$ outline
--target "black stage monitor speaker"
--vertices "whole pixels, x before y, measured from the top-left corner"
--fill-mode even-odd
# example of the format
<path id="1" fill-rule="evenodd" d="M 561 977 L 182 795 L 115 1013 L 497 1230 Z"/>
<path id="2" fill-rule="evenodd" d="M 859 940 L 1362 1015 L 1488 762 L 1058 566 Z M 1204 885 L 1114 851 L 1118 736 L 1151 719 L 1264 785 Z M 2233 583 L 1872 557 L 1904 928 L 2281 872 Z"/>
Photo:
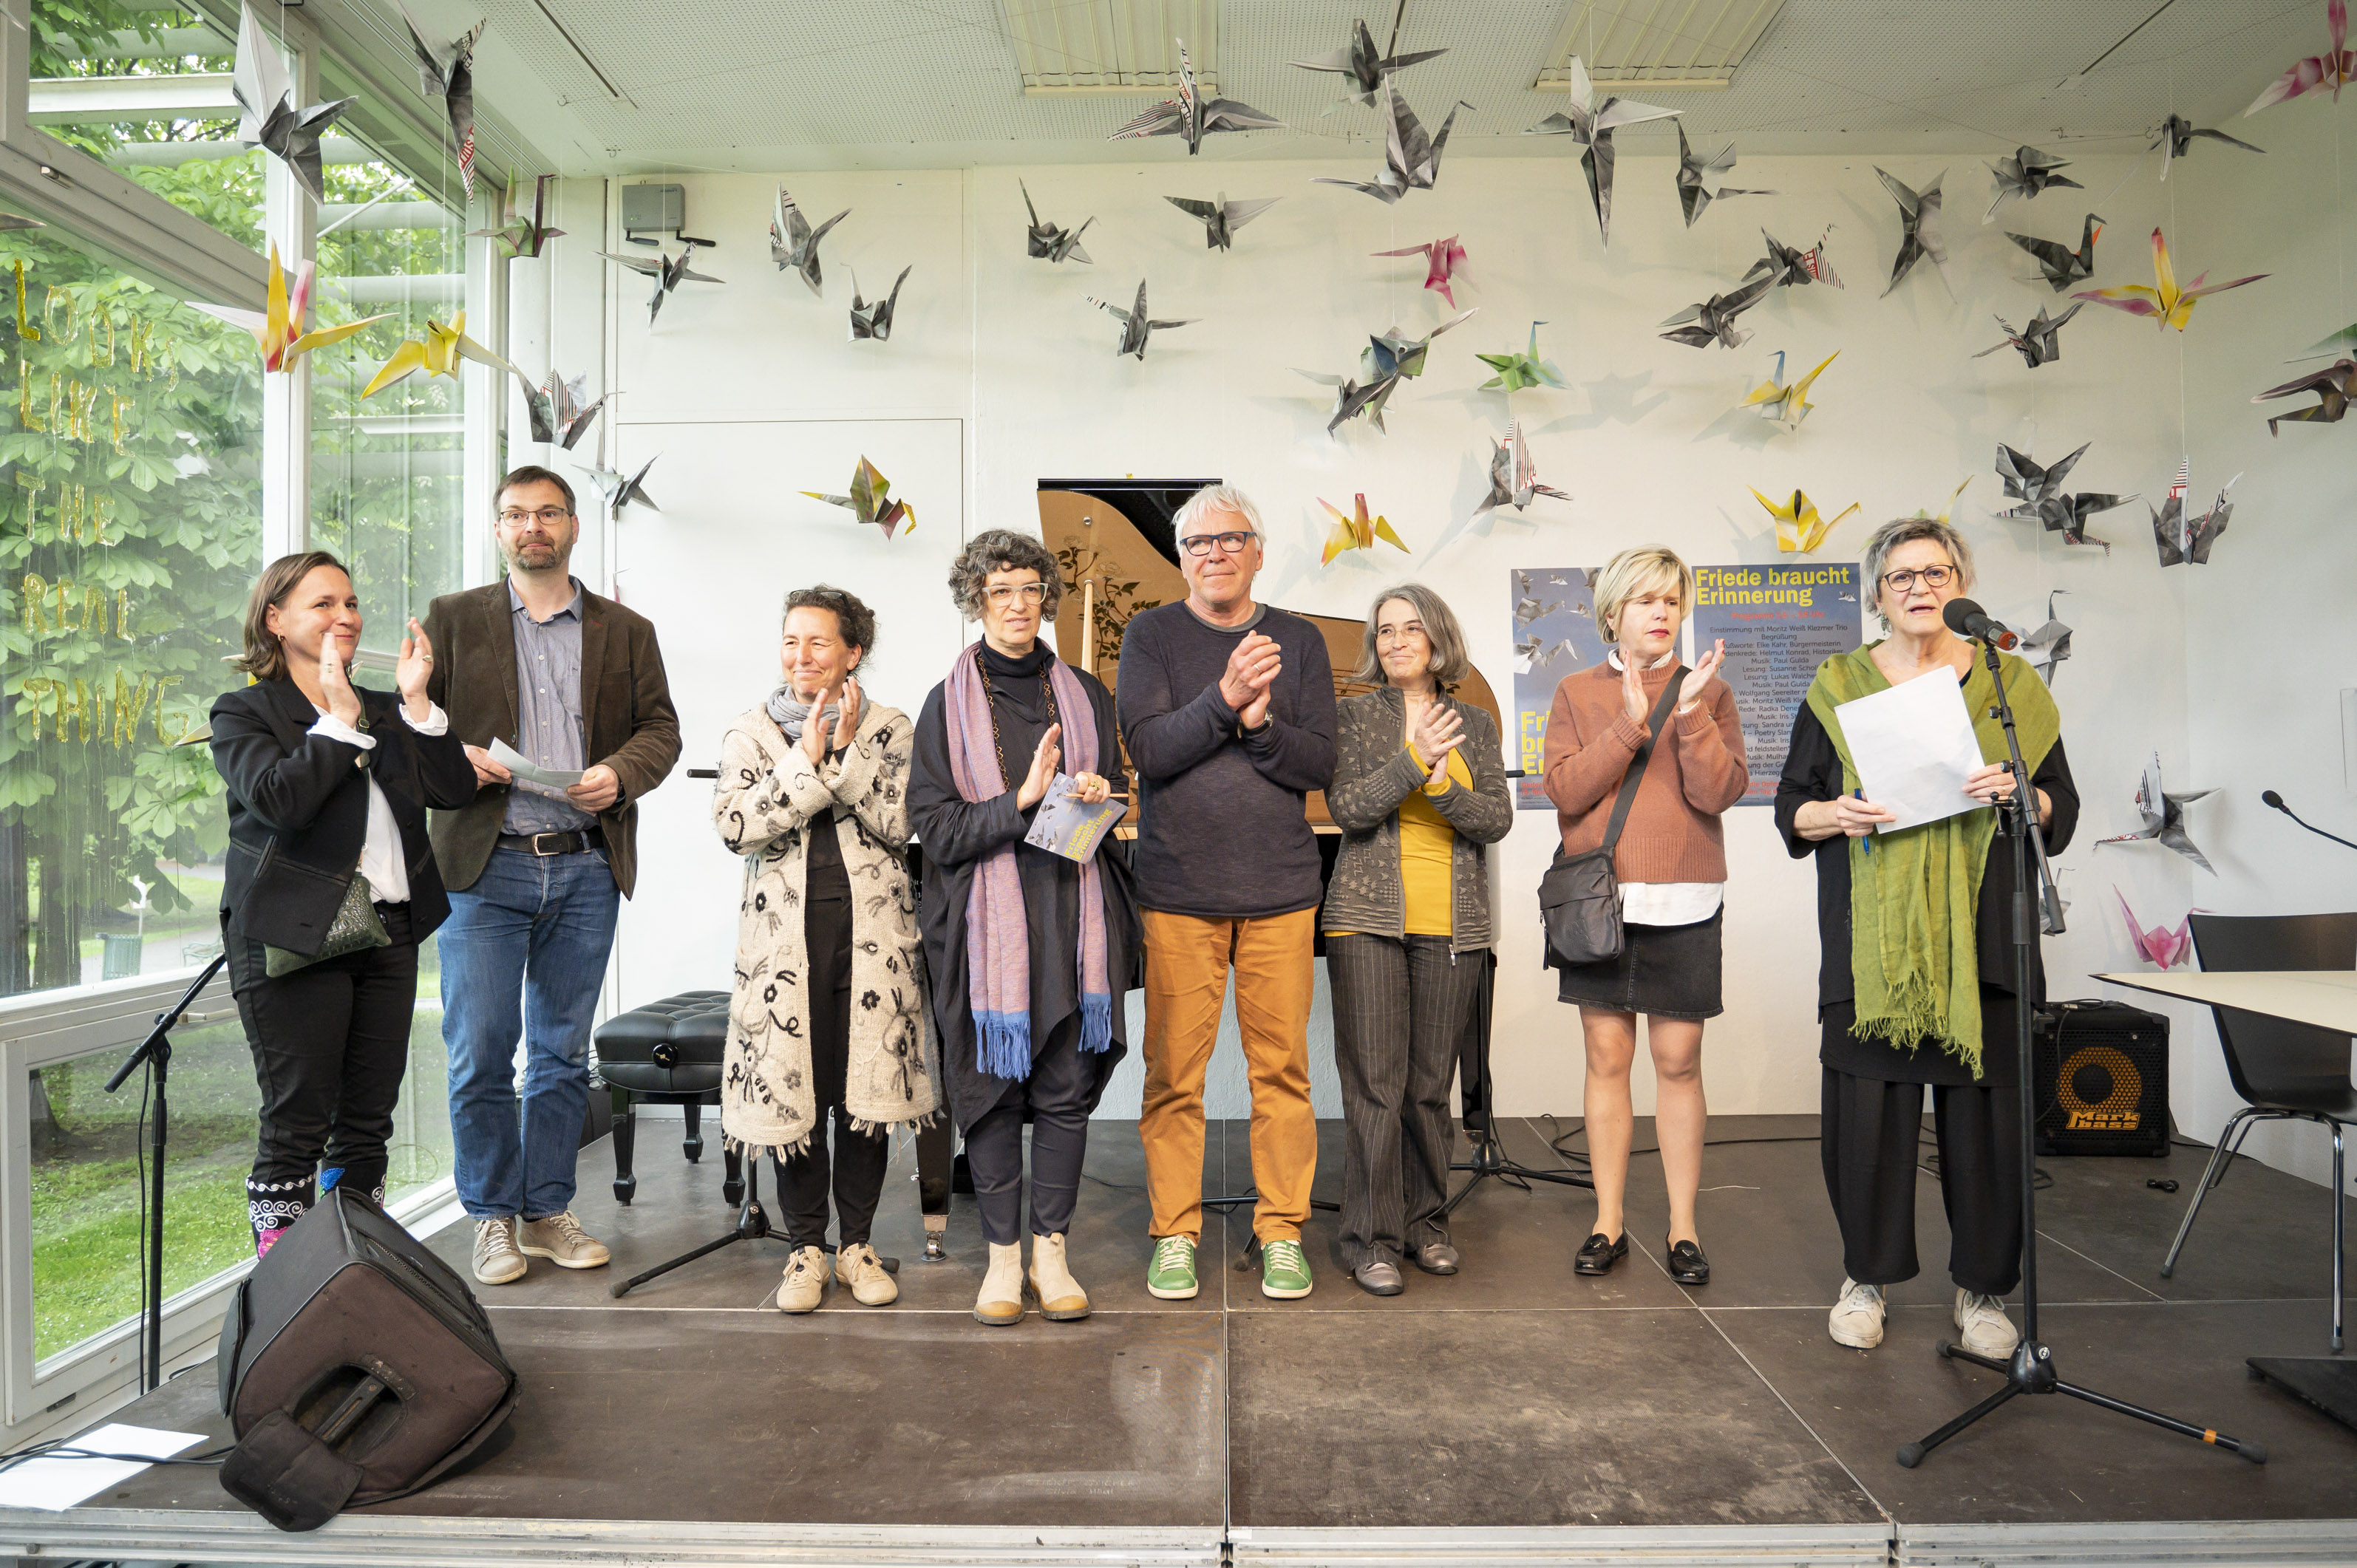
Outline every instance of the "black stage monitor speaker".
<path id="1" fill-rule="evenodd" d="M 221 1468 L 223 1488 L 284 1530 L 314 1530 L 342 1509 L 404 1496 L 442 1477 L 499 1430 L 517 1401 L 517 1378 L 497 1345 L 487 1316 L 459 1276 L 369 1199 L 340 1187 L 329 1189 L 239 1285 L 222 1326 L 218 1357 L 221 1403 L 241 1442 Z"/>
<path id="2" fill-rule="evenodd" d="M 2092 1155 L 2166 1156 L 2171 1144 L 2169 1092 L 2169 1021 L 2165 1016 L 2119 1003 L 2090 1000 L 2053 1003 L 2037 1015 L 2034 1042 L 2037 1099 L 2037 1150 L 2040 1155 L 2056 1156 Z"/>

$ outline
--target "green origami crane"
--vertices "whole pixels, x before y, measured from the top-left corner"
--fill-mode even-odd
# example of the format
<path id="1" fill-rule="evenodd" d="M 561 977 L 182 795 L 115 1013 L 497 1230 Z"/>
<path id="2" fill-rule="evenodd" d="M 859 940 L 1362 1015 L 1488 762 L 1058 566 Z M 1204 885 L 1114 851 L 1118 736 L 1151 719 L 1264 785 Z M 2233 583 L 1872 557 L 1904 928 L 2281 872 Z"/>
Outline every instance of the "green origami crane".
<path id="1" fill-rule="evenodd" d="M 502 201 L 502 222 L 499 228 L 470 231 L 469 237 L 484 237 L 494 241 L 503 259 L 538 258 L 548 241 L 562 236 L 565 231 L 545 225 L 547 188 L 556 176 L 542 175 L 536 182 L 530 216 L 522 215 L 518 206 L 519 183 L 512 168 Z"/>
<path id="2" fill-rule="evenodd" d="M 859 523 L 878 526 L 888 540 L 905 521 L 908 528 L 914 529 L 914 507 L 903 500 L 888 500 L 889 481 L 863 456 L 850 485 L 851 495 L 842 496 L 805 491 L 806 496 L 853 510 Z"/>
<path id="3" fill-rule="evenodd" d="M 1508 392 L 1542 384 L 1556 388 L 1567 387 L 1559 370 L 1552 361 L 1538 359 L 1536 330 L 1544 321 L 1534 321 L 1528 351 L 1476 355 L 1479 360 L 1497 371 L 1497 375 L 1482 384 L 1480 390 L 1501 390 Z"/>

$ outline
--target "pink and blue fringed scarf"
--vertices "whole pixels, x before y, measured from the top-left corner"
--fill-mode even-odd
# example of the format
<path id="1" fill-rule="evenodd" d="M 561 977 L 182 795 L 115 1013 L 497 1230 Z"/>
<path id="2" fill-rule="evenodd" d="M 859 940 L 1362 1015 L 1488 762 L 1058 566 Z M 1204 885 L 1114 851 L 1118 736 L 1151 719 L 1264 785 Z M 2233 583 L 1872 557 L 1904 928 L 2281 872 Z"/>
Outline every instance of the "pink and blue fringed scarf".
<path id="1" fill-rule="evenodd" d="M 1001 1079 L 1027 1079 L 1032 1059 L 1028 926 L 1015 845 L 1010 842 L 985 855 L 975 870 L 966 907 L 968 991 L 976 1037 L 978 1071 Z M 964 650 L 954 662 L 946 683 L 944 715 L 953 781 L 963 800 L 973 804 L 997 798 L 1010 788 L 997 749 L 976 643 Z M 1111 1001 L 1101 871 L 1093 858 L 1082 864 L 1076 972 L 1081 984 L 1082 1050 L 1103 1053 L 1110 1046 Z M 1060 746 L 1068 774 L 1098 772 L 1096 712 L 1078 678 L 1061 660 L 1051 660 L 1048 668 L 1062 732 Z"/>

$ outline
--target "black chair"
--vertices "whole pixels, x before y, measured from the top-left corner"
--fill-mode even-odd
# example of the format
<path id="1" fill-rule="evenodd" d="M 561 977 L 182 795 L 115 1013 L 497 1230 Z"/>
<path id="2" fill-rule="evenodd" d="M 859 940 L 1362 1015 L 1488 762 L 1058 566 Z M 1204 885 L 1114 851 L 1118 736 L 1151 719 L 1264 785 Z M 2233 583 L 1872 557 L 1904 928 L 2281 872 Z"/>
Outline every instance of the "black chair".
<path id="1" fill-rule="evenodd" d="M 614 1100 L 612 1133 L 617 1172 L 613 1186 L 618 1201 L 630 1204 L 638 1183 L 633 1171 L 636 1105 L 645 1102 L 682 1105 L 685 1126 L 682 1150 L 689 1163 L 698 1163 L 705 1145 L 699 1119 L 702 1106 L 718 1106 L 730 998 L 726 991 L 697 991 L 680 993 L 614 1016 L 595 1031 L 599 1075 Z M 740 1156 L 724 1144 L 724 1198 L 731 1206 L 740 1202 L 744 1189 Z"/>
<path id="2" fill-rule="evenodd" d="M 2342 1305 L 2345 1232 L 2343 1127 L 2357 1124 L 2357 1089 L 2351 1077 L 2351 1035 L 2231 1007 L 2212 1006 L 2213 1016 L 2232 1086 L 2248 1103 L 2229 1118 L 2159 1273 L 2169 1278 L 2202 1202 L 2252 1125 L 2263 1120 L 2295 1119 L 2322 1122 L 2331 1133 L 2332 1307 L 2331 1349 L 2339 1353 L 2344 1343 Z M 2349 971 L 2357 965 L 2357 912 L 2272 917 L 2230 917 L 2195 913 L 2190 918 L 2195 951 L 2205 972 L 2294 971 Z"/>

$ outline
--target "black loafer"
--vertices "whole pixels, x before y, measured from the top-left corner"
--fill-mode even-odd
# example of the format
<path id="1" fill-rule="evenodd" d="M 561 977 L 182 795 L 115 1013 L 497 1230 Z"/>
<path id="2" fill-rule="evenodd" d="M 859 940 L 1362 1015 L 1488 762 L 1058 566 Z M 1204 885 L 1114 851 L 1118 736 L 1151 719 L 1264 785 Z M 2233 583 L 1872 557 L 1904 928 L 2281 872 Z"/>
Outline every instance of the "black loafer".
<path id="1" fill-rule="evenodd" d="M 1618 1240 L 1609 1240 L 1599 1232 L 1590 1234 L 1578 1251 L 1574 1262 L 1575 1273 L 1597 1277 L 1609 1273 L 1614 1265 L 1628 1254 L 1629 1245 L 1625 1230 Z"/>
<path id="2" fill-rule="evenodd" d="M 1665 1240 L 1668 1271 L 1675 1282 L 1692 1286 L 1706 1284 L 1710 1278 L 1710 1264 L 1697 1243 L 1690 1241 L 1669 1242 Z"/>

